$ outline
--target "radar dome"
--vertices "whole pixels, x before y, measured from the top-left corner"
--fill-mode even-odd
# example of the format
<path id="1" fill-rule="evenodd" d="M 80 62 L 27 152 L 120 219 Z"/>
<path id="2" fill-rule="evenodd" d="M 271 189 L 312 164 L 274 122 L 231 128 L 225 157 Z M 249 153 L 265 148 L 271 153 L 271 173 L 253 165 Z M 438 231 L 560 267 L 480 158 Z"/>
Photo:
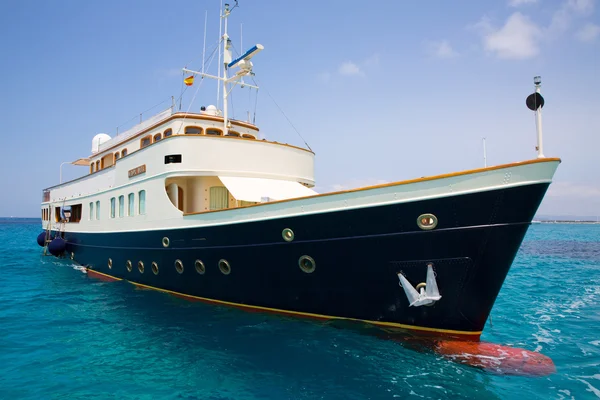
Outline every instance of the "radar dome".
<path id="1" fill-rule="evenodd" d="M 202 114 L 216 116 L 220 115 L 220 113 L 216 106 L 212 105 L 208 105 L 203 111 L 202 109 Z"/>
<path id="2" fill-rule="evenodd" d="M 92 140 L 92 149 L 91 151 L 93 155 L 99 151 L 99 146 L 108 141 L 112 139 L 111 138 L 108 134 L 102 133 L 95 135 Z"/>

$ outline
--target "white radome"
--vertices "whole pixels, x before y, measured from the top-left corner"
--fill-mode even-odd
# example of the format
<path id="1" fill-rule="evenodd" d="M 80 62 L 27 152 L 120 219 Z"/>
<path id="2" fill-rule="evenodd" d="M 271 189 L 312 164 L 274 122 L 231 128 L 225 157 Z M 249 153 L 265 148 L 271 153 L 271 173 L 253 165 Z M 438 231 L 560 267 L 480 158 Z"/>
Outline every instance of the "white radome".
<path id="1" fill-rule="evenodd" d="M 93 155 L 99 151 L 99 146 L 104 143 L 112 139 L 111 138 L 108 134 L 102 133 L 98 133 L 100 134 L 95 135 L 92 140 L 92 147 L 91 151 Z"/>

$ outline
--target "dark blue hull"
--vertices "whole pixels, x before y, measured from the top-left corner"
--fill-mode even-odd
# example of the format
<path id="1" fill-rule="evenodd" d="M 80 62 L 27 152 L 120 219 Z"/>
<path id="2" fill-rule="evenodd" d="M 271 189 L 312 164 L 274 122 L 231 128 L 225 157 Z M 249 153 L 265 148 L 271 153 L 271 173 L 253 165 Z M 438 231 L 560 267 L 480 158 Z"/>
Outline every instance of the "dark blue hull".
<path id="1" fill-rule="evenodd" d="M 67 254 L 93 271 L 152 287 L 201 298 L 270 309 L 277 312 L 306 313 L 322 318 L 346 318 L 368 321 L 391 328 L 412 328 L 423 331 L 462 335 L 478 338 L 529 225 L 547 189 L 548 183 L 408 203 L 211 227 L 119 233 L 66 233 Z M 442 299 L 432 306 L 410 307 L 396 274 L 401 271 L 414 286 L 425 281 L 427 262 L 433 262 Z M 435 214 L 439 225 L 431 231 L 420 230 L 415 220 L 423 213 Z M 314 272 L 308 273 L 299 268 L 299 258 L 305 255 L 315 260 Z M 290 243 L 283 239 L 281 231 L 286 228 L 292 229 L 295 237 Z M 218 266 L 220 260 L 227 260 L 231 272 L 225 275 Z M 195 260 L 201 260 L 206 268 L 202 275 L 196 271 Z M 175 260 L 181 260 L 183 273 L 176 271 Z M 152 262 L 158 263 L 158 274 L 152 271 Z M 145 265 L 143 274 L 137 267 L 140 260 Z M 169 247 L 162 246 L 164 237 L 169 238 Z M 128 259 L 133 266 L 130 272 L 126 267 Z"/>

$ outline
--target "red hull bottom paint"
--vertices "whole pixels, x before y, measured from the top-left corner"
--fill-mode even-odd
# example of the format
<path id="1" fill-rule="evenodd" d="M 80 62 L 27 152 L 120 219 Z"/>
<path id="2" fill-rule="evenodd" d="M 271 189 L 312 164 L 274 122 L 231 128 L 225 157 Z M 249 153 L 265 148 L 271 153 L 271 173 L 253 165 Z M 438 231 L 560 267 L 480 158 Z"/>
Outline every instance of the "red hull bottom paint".
<path id="1" fill-rule="evenodd" d="M 484 369 L 491 372 L 504 375 L 543 376 L 549 375 L 556 372 L 555 366 L 550 358 L 542 354 L 530 351 L 520 348 L 516 348 L 485 342 L 472 342 L 448 340 L 436 342 L 434 346 L 434 351 L 439 354 L 453 361 Z"/>
<path id="2" fill-rule="evenodd" d="M 98 273 L 92 269 L 86 268 L 86 272 L 89 277 L 94 277 L 92 278 L 98 279 L 102 281 L 109 282 L 119 281 L 122 279 L 112 277 L 104 274 Z"/>

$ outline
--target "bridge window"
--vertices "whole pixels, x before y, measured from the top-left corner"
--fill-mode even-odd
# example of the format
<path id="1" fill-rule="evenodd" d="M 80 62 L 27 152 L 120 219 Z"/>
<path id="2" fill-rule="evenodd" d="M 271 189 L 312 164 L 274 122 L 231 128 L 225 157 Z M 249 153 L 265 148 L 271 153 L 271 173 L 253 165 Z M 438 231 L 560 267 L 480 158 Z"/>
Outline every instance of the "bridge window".
<path id="1" fill-rule="evenodd" d="M 243 134 L 242 136 L 243 138 L 252 139 L 256 139 L 256 137 L 250 134 Z"/>
<path id="2" fill-rule="evenodd" d="M 207 128 L 206 131 L 206 135 L 213 135 L 222 136 L 223 133 L 222 132 L 220 129 L 212 128 Z"/>
<path id="3" fill-rule="evenodd" d="M 120 157 L 120 152 L 116 152 L 114 155 L 114 157 L 115 161 L 119 159 Z"/>
<path id="4" fill-rule="evenodd" d="M 165 138 L 172 135 L 172 129 L 169 129 L 165 130 L 163 135 Z"/>
<path id="5" fill-rule="evenodd" d="M 198 135 L 202 134 L 202 129 L 201 127 L 193 126 L 187 126 L 185 129 L 185 134 L 194 134 Z"/>
<path id="6" fill-rule="evenodd" d="M 121 157 L 125 157 L 128 153 L 128 152 L 126 148 L 122 150 L 121 153 Z"/>
<path id="7" fill-rule="evenodd" d="M 143 148 L 149 146 L 151 143 L 152 137 L 150 136 L 146 136 L 140 140 L 140 148 Z"/>
<path id="8" fill-rule="evenodd" d="M 156 133 L 158 134 L 155 134 L 153 139 L 155 143 L 156 142 L 157 142 L 161 140 L 162 138 L 162 134 L 160 133 Z"/>
<path id="9" fill-rule="evenodd" d="M 240 137 L 240 133 L 235 131 L 228 131 L 228 134 L 226 136 Z"/>

